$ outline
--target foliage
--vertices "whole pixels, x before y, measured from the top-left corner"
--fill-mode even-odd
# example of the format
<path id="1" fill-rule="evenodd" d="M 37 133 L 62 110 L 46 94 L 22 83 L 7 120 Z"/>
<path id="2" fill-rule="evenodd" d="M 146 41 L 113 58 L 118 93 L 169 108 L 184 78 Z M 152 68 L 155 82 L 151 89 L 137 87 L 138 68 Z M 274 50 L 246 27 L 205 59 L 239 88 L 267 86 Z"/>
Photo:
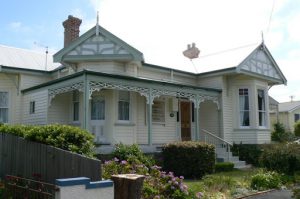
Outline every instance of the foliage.
<path id="1" fill-rule="evenodd" d="M 230 162 L 219 162 L 221 163 L 216 163 L 215 166 L 215 172 L 225 172 L 232 171 L 234 168 L 234 163 Z"/>
<path id="2" fill-rule="evenodd" d="M 186 141 L 188 142 L 176 142 L 168 144 L 164 146 L 162 151 L 163 157 L 163 166 L 165 170 L 172 171 L 177 175 L 182 175 L 188 178 L 202 178 L 206 174 L 212 173 L 214 169 L 215 159 L 215 146 L 200 142 Z"/>
<path id="3" fill-rule="evenodd" d="M 144 181 L 142 193 L 144 199 L 151 199 L 155 198 L 166 199 L 172 198 L 177 199 L 188 199 L 197 198 L 195 194 L 189 190 L 187 186 L 183 182 L 183 177 L 177 177 L 171 172 L 165 172 L 161 170 L 161 167 L 152 164 L 152 159 L 141 153 L 137 145 L 131 146 L 122 146 L 116 150 L 115 154 L 119 155 L 119 157 L 122 155 L 128 159 L 123 160 L 116 157 L 112 160 L 105 162 L 103 166 L 103 178 L 107 179 L 111 178 L 111 175 L 131 173 L 145 175 L 146 177 Z M 142 159 L 144 163 L 148 163 L 152 166 L 148 166 L 142 163 L 141 164 Z M 198 193 L 199 199 L 201 194 Z M 128 149 L 128 151 L 125 150 Z"/>
<path id="4" fill-rule="evenodd" d="M 294 137 L 292 133 L 288 132 L 286 132 L 286 131 L 283 124 L 279 122 L 278 122 L 274 124 L 274 130 L 271 135 L 271 139 L 272 141 L 283 142 L 292 141 Z"/>
<path id="5" fill-rule="evenodd" d="M 294 132 L 295 136 L 300 137 L 300 121 L 299 121 L 295 123 L 294 126 Z"/>
<path id="6" fill-rule="evenodd" d="M 260 158 L 260 162 L 262 166 L 270 170 L 273 170 L 282 173 L 293 175 L 295 172 L 300 170 L 300 145 L 291 143 L 287 144 L 274 144 L 269 146 L 269 147 L 264 150 Z"/>
<path id="7" fill-rule="evenodd" d="M 292 197 L 296 199 L 300 199 L 300 188 L 294 188 L 293 191 L 293 196 Z"/>
<path id="8" fill-rule="evenodd" d="M 282 184 L 281 175 L 274 171 L 263 171 L 251 177 L 251 188 L 258 190 L 264 190 L 268 189 L 279 188 L 281 185 Z"/>
<path id="9" fill-rule="evenodd" d="M 254 192 L 250 187 L 251 177 L 258 172 L 258 169 L 249 169 L 245 170 L 237 170 L 226 172 L 215 173 L 210 175 L 205 176 L 202 180 L 185 180 L 185 182 L 188 186 L 193 192 L 202 192 L 204 195 L 203 199 L 222 198 L 239 198 L 250 194 Z"/>
<path id="10" fill-rule="evenodd" d="M 255 166 L 259 166 L 259 158 L 261 155 L 263 151 L 263 148 L 267 145 L 253 144 L 244 144 L 240 143 L 242 144 L 233 144 L 232 151 L 233 155 L 239 156 L 240 160 L 246 161 L 249 164 L 251 164 Z"/>
<path id="11" fill-rule="evenodd" d="M 55 124 L 53 125 L 37 126 L 15 125 L 0 125 L 0 132 L 5 133 L 12 134 L 18 136 L 23 137 L 28 140 L 54 146 L 55 147 L 70 151 L 84 155 L 88 157 L 93 157 L 93 152 L 94 148 L 93 141 L 93 136 L 88 132 L 77 127 L 62 125 Z"/>
<path id="12" fill-rule="evenodd" d="M 121 143 L 115 146 L 115 149 L 112 154 L 115 157 L 121 160 L 130 160 L 135 159 L 134 161 L 137 163 L 144 164 L 148 167 L 150 167 L 154 165 L 154 159 L 150 157 L 145 156 L 137 144 L 130 145 L 126 145 Z"/>

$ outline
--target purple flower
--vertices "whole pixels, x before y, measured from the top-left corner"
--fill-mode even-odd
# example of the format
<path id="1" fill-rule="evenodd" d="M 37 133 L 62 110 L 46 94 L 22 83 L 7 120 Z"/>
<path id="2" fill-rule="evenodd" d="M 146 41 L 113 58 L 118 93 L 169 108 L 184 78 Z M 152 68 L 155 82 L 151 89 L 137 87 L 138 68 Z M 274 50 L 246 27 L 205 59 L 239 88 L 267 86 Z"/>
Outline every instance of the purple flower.
<path id="1" fill-rule="evenodd" d="M 122 160 L 121 163 L 121 164 L 125 165 L 123 164 L 127 164 L 127 161 L 126 160 Z"/>
<path id="2" fill-rule="evenodd" d="M 157 195 L 153 198 L 156 199 L 160 199 L 160 197 L 161 196 Z"/>
<path id="3" fill-rule="evenodd" d="M 185 176 L 180 176 L 180 180 L 181 178 L 183 181 L 184 177 Z"/>
<path id="4" fill-rule="evenodd" d="M 116 156 L 114 159 L 115 162 L 118 162 L 119 160 Z"/>
<path id="5" fill-rule="evenodd" d="M 197 192 L 196 195 L 196 197 L 200 199 L 201 198 L 205 195 L 201 192 Z"/>

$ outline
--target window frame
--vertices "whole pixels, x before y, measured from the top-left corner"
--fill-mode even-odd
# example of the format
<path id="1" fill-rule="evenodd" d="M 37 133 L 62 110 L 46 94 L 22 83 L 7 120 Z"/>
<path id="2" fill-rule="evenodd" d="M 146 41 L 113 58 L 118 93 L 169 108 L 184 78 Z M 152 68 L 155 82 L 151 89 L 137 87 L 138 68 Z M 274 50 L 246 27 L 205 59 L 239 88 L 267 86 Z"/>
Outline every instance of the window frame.
<path id="1" fill-rule="evenodd" d="M 75 124 L 76 123 L 80 121 L 80 99 L 79 101 L 80 95 L 78 90 L 74 90 L 72 94 L 72 120 Z M 75 108 L 76 106 L 77 108 L 77 113 L 76 113 Z M 74 114 L 78 114 L 76 115 Z"/>
<path id="2" fill-rule="evenodd" d="M 295 123 L 299 121 L 300 121 L 300 113 L 295 113 L 294 116 L 294 121 Z M 297 115 L 298 119 L 296 121 L 296 117 Z"/>
<path id="3" fill-rule="evenodd" d="M 117 102 L 117 121 L 121 123 L 127 123 L 131 122 L 132 118 L 132 110 L 131 106 L 132 102 L 130 101 L 132 101 L 131 92 L 129 91 L 124 90 L 120 90 L 118 91 Z M 120 102 L 125 102 L 125 103 L 127 102 L 128 103 L 127 108 L 128 106 L 128 118 L 122 119 L 124 118 L 120 118 Z M 122 93 L 123 92 L 127 92 L 128 94 L 128 100 L 126 100 L 120 99 L 120 93 Z"/>
<path id="4" fill-rule="evenodd" d="M 239 128 L 241 128 L 246 129 L 251 128 L 251 113 L 250 96 L 250 88 L 246 87 L 239 87 L 237 91 L 238 93 L 238 123 Z M 241 110 L 241 107 L 240 102 L 241 104 L 240 96 L 247 96 L 248 100 L 248 110 L 246 109 Z M 241 118 L 241 114 L 245 112 L 248 112 L 249 124 L 247 125 L 242 125 Z M 244 93 L 245 91 L 246 89 L 247 91 L 247 95 L 241 95 L 240 92 L 242 89 Z"/>
<path id="5" fill-rule="evenodd" d="M 153 100 L 152 109 L 152 124 L 165 124 L 166 122 L 166 102 L 165 98 L 157 98 L 159 99 L 155 99 Z M 153 114 L 153 111 L 155 111 L 155 103 L 159 103 L 163 104 L 163 110 L 161 114 L 163 117 L 163 121 L 159 121 L 155 120 L 155 114 Z"/>
<path id="6" fill-rule="evenodd" d="M 10 97 L 10 92 L 6 90 L 0 90 L 0 93 L 7 93 L 7 106 L 0 107 L 0 109 L 7 109 L 7 114 L 6 118 L 7 116 L 7 121 L 6 121 L 1 122 L 5 124 L 9 123 L 10 119 L 10 112 L 9 114 L 10 106 L 10 99 L 9 101 Z"/>
<path id="7" fill-rule="evenodd" d="M 29 103 L 29 114 L 31 115 L 35 114 L 36 108 L 36 104 L 35 100 L 31 100 Z"/>
<path id="8" fill-rule="evenodd" d="M 267 128 L 268 124 L 267 126 L 268 120 L 267 108 L 266 93 L 265 89 L 259 88 L 256 90 L 257 94 L 256 92 L 257 108 L 257 123 L 259 128 Z M 263 93 L 263 103 L 265 104 L 261 106 L 264 107 L 264 110 L 260 110 L 259 107 L 259 103 L 258 99 L 259 95 L 259 91 L 262 91 Z M 260 113 L 262 113 L 262 119 L 264 119 L 264 121 L 262 121 L 262 125 L 260 125 L 261 121 L 260 120 Z"/>
<path id="9" fill-rule="evenodd" d="M 90 120 L 97 121 L 104 121 L 106 118 L 106 101 L 105 96 L 101 95 L 96 95 L 92 96 L 90 107 Z M 102 98 L 102 101 L 104 101 L 104 118 L 97 119 L 93 119 L 92 115 L 93 111 L 93 98 L 97 98 L 96 97 Z"/>

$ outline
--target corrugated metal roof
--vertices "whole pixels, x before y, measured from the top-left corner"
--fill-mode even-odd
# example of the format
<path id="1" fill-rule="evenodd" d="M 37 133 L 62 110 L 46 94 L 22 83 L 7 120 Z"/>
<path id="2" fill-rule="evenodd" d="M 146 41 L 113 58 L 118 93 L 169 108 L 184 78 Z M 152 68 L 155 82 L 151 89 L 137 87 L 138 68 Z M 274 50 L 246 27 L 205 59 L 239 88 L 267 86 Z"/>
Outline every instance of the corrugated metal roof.
<path id="1" fill-rule="evenodd" d="M 30 50 L 0 45 L 0 65 L 13 67 L 22 68 L 34 69 L 41 70 L 45 70 L 46 60 L 46 54 L 44 53 L 34 51 Z M 53 55 L 49 53 L 47 56 L 47 71 L 52 70 L 60 66 L 60 64 L 58 63 L 54 63 L 53 60 Z"/>
<path id="2" fill-rule="evenodd" d="M 236 67 L 245 59 L 258 47 L 259 43 L 254 43 L 256 44 L 251 44 L 231 49 L 229 49 L 210 54 L 205 54 L 201 52 L 200 52 L 200 57 L 192 60 L 193 63 L 188 59 L 186 57 L 182 56 L 181 62 L 177 63 L 184 67 L 180 67 L 181 69 L 183 68 L 188 69 L 186 68 L 191 68 L 191 64 L 195 65 L 194 66 L 194 71 L 192 72 L 198 73 L 202 73 L 219 70 L 234 67 Z"/>
<path id="3" fill-rule="evenodd" d="M 291 101 L 293 102 L 289 102 L 279 103 L 279 112 L 288 112 L 292 111 L 297 108 L 300 108 L 300 101 Z"/>

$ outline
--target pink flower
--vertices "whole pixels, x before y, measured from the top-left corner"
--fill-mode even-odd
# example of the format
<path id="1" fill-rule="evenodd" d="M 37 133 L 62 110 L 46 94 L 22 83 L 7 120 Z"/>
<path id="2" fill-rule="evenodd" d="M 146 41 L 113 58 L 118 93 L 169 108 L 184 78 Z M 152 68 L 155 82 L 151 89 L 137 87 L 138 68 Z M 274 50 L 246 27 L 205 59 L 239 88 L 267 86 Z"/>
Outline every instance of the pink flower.
<path id="1" fill-rule="evenodd" d="M 197 198 L 201 199 L 204 195 L 202 192 L 197 192 L 196 195 Z"/>

